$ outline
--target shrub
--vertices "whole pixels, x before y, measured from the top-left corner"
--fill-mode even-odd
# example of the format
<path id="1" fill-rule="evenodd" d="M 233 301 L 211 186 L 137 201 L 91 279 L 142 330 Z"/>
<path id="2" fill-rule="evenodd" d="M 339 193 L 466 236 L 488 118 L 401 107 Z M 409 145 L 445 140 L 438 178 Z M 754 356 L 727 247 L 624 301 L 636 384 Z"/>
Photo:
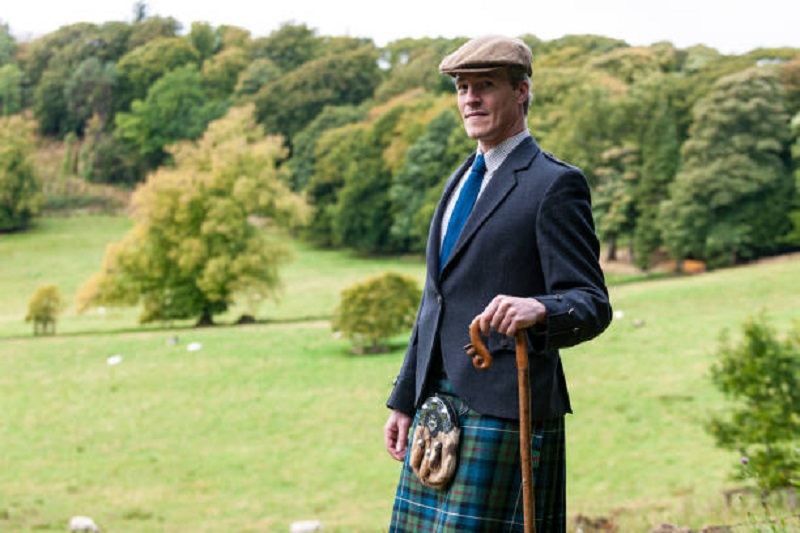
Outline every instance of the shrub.
<path id="1" fill-rule="evenodd" d="M 38 288 L 29 301 L 28 308 L 28 313 L 24 321 L 34 323 L 34 335 L 43 334 L 47 334 L 49 328 L 51 334 L 55 334 L 55 326 L 56 318 L 63 308 L 63 304 L 59 289 L 56 285 L 50 284 Z"/>
<path id="2" fill-rule="evenodd" d="M 333 323 L 334 330 L 341 331 L 342 335 L 353 342 L 353 349 L 356 353 L 388 351 L 388 346 L 384 343 L 390 336 L 400 333 L 405 329 L 412 328 L 421 292 L 416 281 L 409 277 L 394 273 L 385 273 L 350 286 L 342 291 L 341 301 L 335 312 Z"/>
<path id="3" fill-rule="evenodd" d="M 797 473 L 800 466 L 796 452 L 800 437 L 800 322 L 796 323 L 794 328 L 785 339 L 779 339 L 761 315 L 755 319 L 751 318 L 744 325 L 744 337 L 738 345 L 732 345 L 727 335 L 723 334 L 718 352 L 718 360 L 711 369 L 711 377 L 714 384 L 732 403 L 727 414 L 713 416 L 707 427 L 721 448 L 739 451 L 747 469 L 738 468 L 734 476 L 740 479 L 752 477 L 764 494 L 774 489 L 798 484 Z"/>

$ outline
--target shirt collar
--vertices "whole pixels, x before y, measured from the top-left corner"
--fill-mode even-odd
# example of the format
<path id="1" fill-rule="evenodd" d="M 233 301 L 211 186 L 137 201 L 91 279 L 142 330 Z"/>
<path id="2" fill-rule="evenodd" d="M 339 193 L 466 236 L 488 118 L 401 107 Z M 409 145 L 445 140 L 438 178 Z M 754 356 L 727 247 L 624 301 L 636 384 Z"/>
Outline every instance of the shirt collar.
<path id="1" fill-rule="evenodd" d="M 484 156 L 487 169 L 487 173 L 491 174 L 501 165 L 512 151 L 522 142 L 531 135 L 527 128 L 519 133 L 503 141 L 483 154 Z"/>

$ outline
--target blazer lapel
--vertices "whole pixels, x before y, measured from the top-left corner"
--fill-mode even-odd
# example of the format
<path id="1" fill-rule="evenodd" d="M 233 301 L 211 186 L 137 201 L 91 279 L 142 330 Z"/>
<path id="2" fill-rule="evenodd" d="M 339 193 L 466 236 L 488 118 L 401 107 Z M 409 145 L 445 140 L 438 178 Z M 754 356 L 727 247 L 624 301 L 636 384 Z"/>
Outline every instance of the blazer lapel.
<path id="1" fill-rule="evenodd" d="M 478 199 L 447 261 L 445 268 L 453 261 L 487 219 L 496 211 L 506 197 L 517 185 L 516 171 L 528 167 L 533 159 L 539 152 L 539 148 L 531 136 L 518 145 L 496 171 L 488 184 Z M 441 214 L 438 223 L 441 225 Z M 438 251 L 436 255 L 437 261 L 439 256 Z M 446 200 L 442 201 L 446 206 Z"/>
<path id="2" fill-rule="evenodd" d="M 471 165 L 475 157 L 474 151 L 449 178 L 445 185 L 443 193 L 433 215 L 428 238 L 426 254 L 428 274 L 437 287 L 439 284 L 439 263 L 441 248 L 441 229 L 444 213 L 450 197 L 453 193 L 460 178 L 463 174 Z"/>

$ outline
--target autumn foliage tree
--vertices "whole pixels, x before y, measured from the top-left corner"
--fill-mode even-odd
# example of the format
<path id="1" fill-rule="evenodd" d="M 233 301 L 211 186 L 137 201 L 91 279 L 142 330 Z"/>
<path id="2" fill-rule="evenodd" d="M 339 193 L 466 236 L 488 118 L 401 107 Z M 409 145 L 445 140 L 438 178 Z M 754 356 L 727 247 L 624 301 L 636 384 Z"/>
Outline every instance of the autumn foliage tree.
<path id="1" fill-rule="evenodd" d="M 287 250 L 274 237 L 277 230 L 292 227 L 301 222 L 305 213 L 303 201 L 277 178 L 276 163 L 285 156 L 282 138 L 266 136 L 254 119 L 252 106 L 234 108 L 223 118 L 211 123 L 197 143 L 185 142 L 170 148 L 176 166 L 157 170 L 136 192 L 132 200 L 134 227 L 121 241 L 108 247 L 100 271 L 85 284 L 78 297 L 79 309 L 85 309 L 91 305 L 142 305 L 141 322 L 198 317 L 200 324 L 213 324 L 213 316 L 226 311 L 236 299 L 261 301 L 274 295 L 279 285 L 278 267 L 288 258 Z"/>

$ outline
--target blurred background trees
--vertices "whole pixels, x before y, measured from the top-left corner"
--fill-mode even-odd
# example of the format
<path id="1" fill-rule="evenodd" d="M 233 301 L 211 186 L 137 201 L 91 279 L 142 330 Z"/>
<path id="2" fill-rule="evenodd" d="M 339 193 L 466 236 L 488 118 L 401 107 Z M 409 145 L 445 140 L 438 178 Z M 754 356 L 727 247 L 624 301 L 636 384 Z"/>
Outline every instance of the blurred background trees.
<path id="1" fill-rule="evenodd" d="M 152 174 L 165 174 L 178 168 L 170 145 L 200 141 L 208 125 L 234 107 L 252 103 L 260 129 L 283 139 L 272 179 L 305 198 L 310 208 L 308 223 L 294 234 L 318 246 L 348 247 L 363 253 L 418 254 L 424 250 L 429 222 L 444 182 L 475 146 L 464 134 L 454 103 L 452 80 L 437 73 L 439 59 L 467 39 L 399 39 L 380 47 L 369 39 L 321 35 L 302 23 L 285 23 L 267 35 L 255 36 L 243 28 L 198 22 L 184 29 L 171 17 L 149 17 L 146 4 L 138 3 L 131 22 L 74 23 L 28 42 L 16 42 L 6 24 L 0 24 L 0 107 L 4 116 L 20 115 L 36 127 L 39 147 L 67 146 L 69 162 L 59 176 L 43 175 L 46 208 L 54 193 L 71 187 L 47 187 L 52 180 L 74 179 L 89 185 L 102 184 L 128 191 Z M 637 48 L 611 36 L 571 35 L 548 41 L 529 34 L 521 36 L 534 50 L 533 104 L 527 120 L 542 148 L 583 169 L 592 186 L 597 227 L 608 259 L 625 260 L 646 269 L 658 258 L 703 260 L 713 268 L 796 249 L 800 246 L 799 137 L 800 88 L 800 49 L 756 49 L 741 55 L 725 55 L 703 44 L 680 50 L 667 41 Z M 42 197 L 33 195 L 25 216 L 33 217 Z M 22 180 L 36 189 L 34 177 Z"/>

